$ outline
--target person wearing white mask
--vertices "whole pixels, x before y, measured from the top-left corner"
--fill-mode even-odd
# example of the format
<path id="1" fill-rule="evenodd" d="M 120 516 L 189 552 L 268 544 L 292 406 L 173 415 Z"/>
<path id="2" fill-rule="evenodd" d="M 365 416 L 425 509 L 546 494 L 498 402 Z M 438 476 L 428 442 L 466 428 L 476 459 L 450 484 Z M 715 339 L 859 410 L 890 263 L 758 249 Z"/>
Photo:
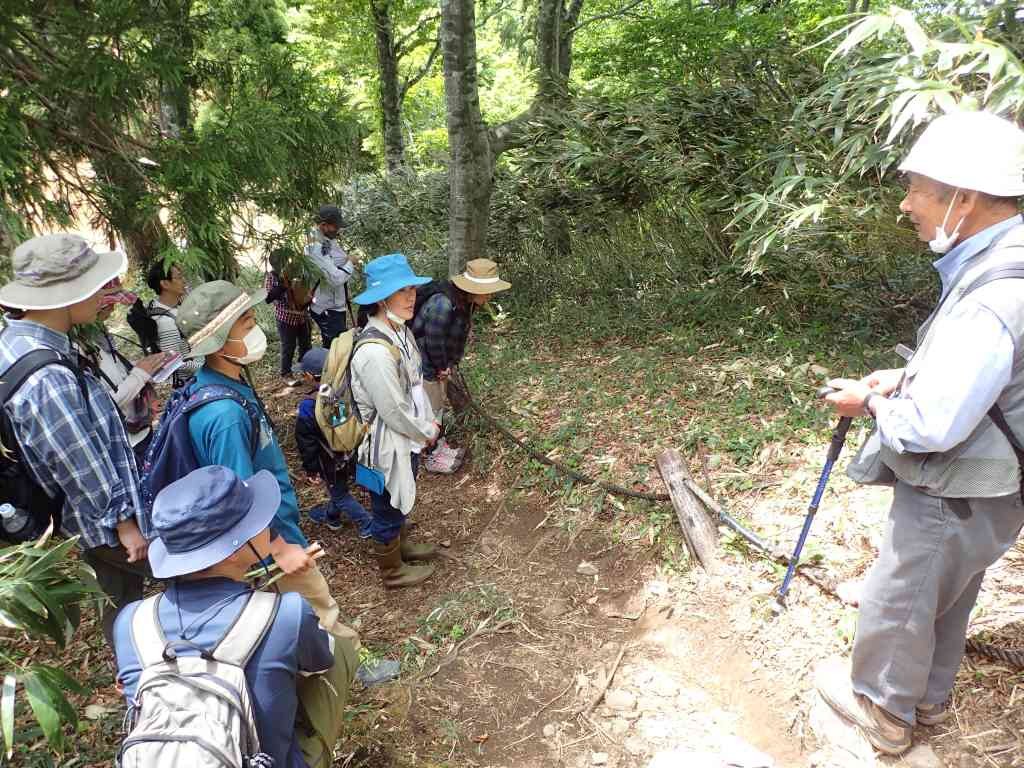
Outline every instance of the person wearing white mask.
<path id="1" fill-rule="evenodd" d="M 248 294 L 229 282 L 221 280 L 200 285 L 187 295 L 179 308 L 178 323 L 190 346 L 190 355 L 205 360 L 190 386 L 189 394 L 211 385 L 230 388 L 247 400 L 248 408 L 231 399 L 214 400 L 193 411 L 188 418 L 190 442 L 199 466 L 225 466 L 245 481 L 261 470 L 270 471 L 277 480 L 281 493 L 281 500 L 271 525 L 272 539 L 268 552 L 286 574 L 278 583 L 282 592 L 298 592 L 310 603 L 327 631 L 341 638 L 355 639 L 355 632 L 340 621 L 340 610 L 313 558 L 307 553 L 308 543 L 298 524 L 299 514 L 297 497 L 289 475 L 286 458 L 274 432 L 272 423 L 253 387 L 243 379 L 243 369 L 263 357 L 267 348 L 266 336 L 256 321 L 254 310 L 266 298 L 263 290 Z M 255 436 L 251 412 L 259 412 L 259 434 Z"/>
<path id="2" fill-rule="evenodd" d="M 850 465 L 849 476 L 862 483 L 893 485 L 894 495 L 884 540 L 863 588 L 851 666 L 832 660 L 819 670 L 818 691 L 847 724 L 857 727 L 879 751 L 894 755 L 908 750 L 914 725 L 935 726 L 948 719 L 954 681 L 963 656 L 969 618 L 987 569 L 1014 544 L 1024 521 L 1024 368 L 1020 363 L 1024 339 L 1024 227 L 1018 204 L 1024 193 L 1024 132 L 1014 123 L 984 112 L 957 112 L 936 118 L 924 131 L 900 167 L 910 183 L 900 207 L 939 259 L 933 262 L 942 284 L 937 307 L 917 332 L 916 348 L 904 368 L 876 371 L 859 380 L 837 379 L 828 383 L 837 390 L 827 398 L 840 416 L 866 416 L 875 420 L 875 430 Z"/>
<path id="3" fill-rule="evenodd" d="M 416 286 L 428 283 L 431 279 L 415 275 L 404 255 L 396 253 L 375 258 L 365 266 L 366 290 L 354 300 L 370 313 L 368 322 L 358 337 L 351 361 L 352 389 L 359 419 L 369 427 L 367 435 L 359 446 L 356 480 L 370 490 L 372 506 L 370 530 L 384 587 L 388 589 L 415 585 L 427 579 L 435 570 L 432 562 L 412 566 L 411 561 L 431 561 L 439 556 L 435 546 L 410 542 L 406 524 L 416 499 L 416 478 L 421 452 L 437 440 L 440 429 L 423 386 L 422 361 L 414 334 L 406 325 L 415 312 Z"/>

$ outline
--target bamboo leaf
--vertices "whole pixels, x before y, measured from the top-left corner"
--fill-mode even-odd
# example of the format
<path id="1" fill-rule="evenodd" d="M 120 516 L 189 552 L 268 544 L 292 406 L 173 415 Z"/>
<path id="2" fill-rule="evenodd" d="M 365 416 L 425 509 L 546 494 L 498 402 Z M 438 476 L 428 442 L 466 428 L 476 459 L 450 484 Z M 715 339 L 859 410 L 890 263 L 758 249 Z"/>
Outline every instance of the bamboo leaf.
<path id="1" fill-rule="evenodd" d="M 6 757 L 9 761 L 13 755 L 14 741 L 14 722 L 15 700 L 17 680 L 13 675 L 8 674 L 4 676 L 2 687 L 0 691 L 0 729 L 6 749 Z"/>
<path id="2" fill-rule="evenodd" d="M 37 721 L 50 745 L 58 751 L 63 751 L 64 745 L 62 727 L 61 709 L 55 702 L 56 697 L 64 698 L 60 692 L 52 690 L 52 684 L 34 671 L 30 670 L 22 678 L 28 700 Z"/>

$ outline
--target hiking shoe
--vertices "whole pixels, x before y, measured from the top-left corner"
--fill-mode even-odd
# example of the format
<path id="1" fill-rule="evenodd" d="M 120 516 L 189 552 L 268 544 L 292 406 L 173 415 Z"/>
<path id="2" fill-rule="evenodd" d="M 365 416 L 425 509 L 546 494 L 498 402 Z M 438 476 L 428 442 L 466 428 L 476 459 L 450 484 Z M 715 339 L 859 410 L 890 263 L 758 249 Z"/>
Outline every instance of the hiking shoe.
<path id="1" fill-rule="evenodd" d="M 452 474 L 456 471 L 457 467 L 453 457 L 445 455 L 439 452 L 435 452 L 428 455 L 424 462 L 424 468 L 427 472 L 441 474 Z"/>
<path id="2" fill-rule="evenodd" d="M 433 560 L 439 557 L 439 551 L 435 545 L 427 543 L 417 543 L 411 541 L 408 532 L 408 526 L 403 524 L 400 534 L 400 551 L 403 562 L 412 561 L 428 561 Z"/>
<path id="3" fill-rule="evenodd" d="M 890 714 L 865 696 L 853 692 L 847 665 L 829 665 L 819 669 L 817 689 L 822 698 L 836 714 L 848 723 L 856 727 L 874 748 L 883 754 L 895 756 L 902 754 L 910 748 L 912 740 L 912 726 Z"/>
<path id="4" fill-rule="evenodd" d="M 383 586 L 387 589 L 393 589 L 416 585 L 428 579 L 435 572 L 435 566 L 431 564 L 414 566 L 403 562 L 400 551 L 400 541 L 397 537 L 390 542 L 385 544 L 373 541 L 374 552 L 380 571 Z"/>
<path id="5" fill-rule="evenodd" d="M 329 506 L 325 504 L 310 509 L 307 513 L 310 519 L 317 523 L 325 525 L 332 531 L 336 531 L 342 529 L 342 521 L 340 515 L 329 509 Z"/>
<path id="6" fill-rule="evenodd" d="M 941 724 L 947 721 L 951 715 L 950 699 L 939 704 L 929 705 L 921 704 L 916 707 L 916 717 L 918 725 L 927 726 L 933 726 Z"/>

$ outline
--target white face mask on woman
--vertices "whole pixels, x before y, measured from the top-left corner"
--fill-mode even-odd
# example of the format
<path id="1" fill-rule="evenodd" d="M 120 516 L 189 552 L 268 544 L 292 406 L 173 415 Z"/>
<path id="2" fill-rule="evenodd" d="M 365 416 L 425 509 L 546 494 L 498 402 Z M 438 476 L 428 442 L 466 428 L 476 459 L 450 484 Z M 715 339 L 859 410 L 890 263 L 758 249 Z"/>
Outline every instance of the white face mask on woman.
<path id="1" fill-rule="evenodd" d="M 265 354 L 267 347 L 267 339 L 262 329 L 257 324 L 241 339 L 236 339 L 228 338 L 229 341 L 240 341 L 246 346 L 246 353 L 241 356 L 234 356 L 223 354 L 223 356 L 241 365 L 247 365 L 259 361 Z"/>
<path id="2" fill-rule="evenodd" d="M 386 302 L 384 304 L 386 318 L 392 323 L 396 325 L 401 326 L 405 324 L 405 319 L 398 316 L 391 311 L 388 306 Z"/>

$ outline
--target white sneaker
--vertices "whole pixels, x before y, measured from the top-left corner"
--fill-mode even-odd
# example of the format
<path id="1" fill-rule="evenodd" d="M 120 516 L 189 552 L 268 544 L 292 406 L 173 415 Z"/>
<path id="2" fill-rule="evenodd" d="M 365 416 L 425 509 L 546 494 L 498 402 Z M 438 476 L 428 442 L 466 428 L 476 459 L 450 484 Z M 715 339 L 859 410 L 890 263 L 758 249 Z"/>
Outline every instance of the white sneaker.
<path id="1" fill-rule="evenodd" d="M 429 472 L 443 474 L 451 474 L 455 472 L 459 466 L 456 453 L 451 451 L 443 452 L 440 450 L 436 450 L 427 457 L 424 463 L 424 468 Z"/>

